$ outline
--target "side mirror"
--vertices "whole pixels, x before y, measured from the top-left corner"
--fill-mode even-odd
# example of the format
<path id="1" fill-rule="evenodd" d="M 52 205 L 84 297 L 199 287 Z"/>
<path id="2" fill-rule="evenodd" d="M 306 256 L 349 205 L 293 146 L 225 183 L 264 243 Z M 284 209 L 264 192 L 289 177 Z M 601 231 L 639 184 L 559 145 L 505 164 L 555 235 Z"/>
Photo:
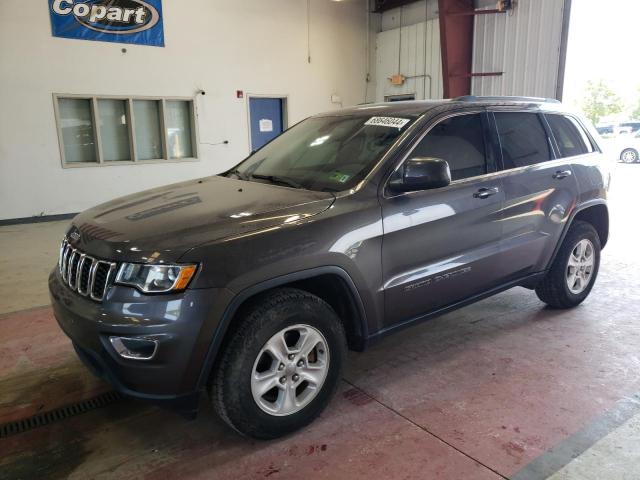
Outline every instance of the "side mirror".
<path id="1" fill-rule="evenodd" d="M 400 192 L 406 192 L 424 190 L 445 187 L 451 183 L 451 177 L 449 165 L 446 160 L 430 157 L 419 157 L 406 160 L 397 174 L 396 172 L 397 177 L 390 181 L 389 186 L 393 191 Z"/>

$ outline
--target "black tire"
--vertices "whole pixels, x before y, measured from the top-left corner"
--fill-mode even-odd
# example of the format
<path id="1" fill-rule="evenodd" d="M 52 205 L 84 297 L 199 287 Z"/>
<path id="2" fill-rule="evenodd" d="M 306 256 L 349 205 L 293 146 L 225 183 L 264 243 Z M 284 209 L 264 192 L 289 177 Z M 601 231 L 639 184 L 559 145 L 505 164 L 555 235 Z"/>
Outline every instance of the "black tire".
<path id="1" fill-rule="evenodd" d="M 257 298 L 235 318 L 238 323 L 224 347 L 212 373 L 210 384 L 210 394 L 214 409 L 228 425 L 243 435 L 259 439 L 273 439 L 295 431 L 311 423 L 324 409 L 335 392 L 341 378 L 347 347 L 343 325 L 333 309 L 322 299 L 305 291 L 291 288 L 284 288 L 271 291 Z M 255 363 L 259 353 L 271 337 L 287 327 L 300 324 L 308 325 L 318 330 L 324 337 L 329 355 L 328 369 L 323 383 L 315 397 L 301 410 L 282 417 L 270 414 L 259 407 L 251 392 L 251 380 Z"/>
<path id="2" fill-rule="evenodd" d="M 591 224 L 581 221 L 576 221 L 571 226 L 550 269 L 544 278 L 537 286 L 535 290 L 538 298 L 553 308 L 564 309 L 575 307 L 585 300 L 594 285 L 599 270 L 601 246 L 598 234 Z M 575 294 L 569 288 L 566 277 L 569 258 L 576 245 L 583 239 L 587 239 L 592 243 L 594 251 L 594 259 L 593 270 L 587 286 L 582 292 Z"/>
<path id="3" fill-rule="evenodd" d="M 640 160 L 640 156 L 638 151 L 635 149 L 631 148 L 627 148 L 622 151 L 620 156 L 620 160 L 625 163 L 636 163 Z"/>

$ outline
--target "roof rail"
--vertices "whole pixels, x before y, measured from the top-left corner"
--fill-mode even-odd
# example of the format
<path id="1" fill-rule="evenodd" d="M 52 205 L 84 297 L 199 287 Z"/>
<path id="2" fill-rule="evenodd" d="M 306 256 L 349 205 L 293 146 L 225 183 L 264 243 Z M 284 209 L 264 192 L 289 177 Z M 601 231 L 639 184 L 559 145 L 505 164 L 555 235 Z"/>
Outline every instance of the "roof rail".
<path id="1" fill-rule="evenodd" d="M 453 101 L 470 102 L 490 101 L 494 102 L 499 101 L 513 101 L 517 102 L 540 103 L 561 103 L 559 100 L 550 98 L 531 97 L 521 96 L 485 96 L 465 95 L 452 99 Z"/>

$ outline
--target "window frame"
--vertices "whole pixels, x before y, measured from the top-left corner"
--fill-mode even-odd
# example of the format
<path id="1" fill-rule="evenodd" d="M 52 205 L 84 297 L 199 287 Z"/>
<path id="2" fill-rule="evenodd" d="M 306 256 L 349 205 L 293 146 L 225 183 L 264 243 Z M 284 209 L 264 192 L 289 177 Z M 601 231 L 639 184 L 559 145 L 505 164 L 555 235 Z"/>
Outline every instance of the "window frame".
<path id="1" fill-rule="evenodd" d="M 383 198 L 387 199 L 419 193 L 444 190 L 456 185 L 485 178 L 500 173 L 500 165 L 496 156 L 493 136 L 495 128 L 492 124 L 492 118 L 489 117 L 489 112 L 484 108 L 475 108 L 466 110 L 450 111 L 431 120 L 414 139 L 406 152 L 392 169 L 387 173 L 383 183 Z M 485 151 L 485 157 L 487 168 L 487 173 L 481 175 L 454 180 L 452 180 L 448 186 L 436 189 L 420 190 L 408 192 L 392 192 L 389 188 L 389 183 L 392 177 L 411 156 L 413 152 L 430 131 L 443 121 L 455 117 L 465 115 L 480 115 L 481 127 L 483 132 Z"/>
<path id="2" fill-rule="evenodd" d="M 491 127 L 497 143 L 495 145 L 496 150 L 495 154 L 498 159 L 498 172 L 510 172 L 527 169 L 533 169 L 540 165 L 545 165 L 562 159 L 549 125 L 542 111 L 538 110 L 519 109 L 503 108 L 505 109 L 493 108 L 488 111 L 491 117 Z M 542 162 L 521 166 L 515 166 L 511 168 L 505 168 L 504 158 L 502 152 L 502 145 L 495 113 L 523 113 L 537 116 L 540 123 L 545 133 L 547 139 L 547 143 L 552 158 Z"/>
<path id="3" fill-rule="evenodd" d="M 197 123 L 197 109 L 195 99 L 191 97 L 169 96 L 171 97 L 128 95 L 98 95 L 53 93 L 53 101 L 55 122 L 58 139 L 61 164 L 63 169 L 72 168 L 157 164 L 195 162 L 199 161 L 199 135 Z M 59 105 L 59 99 L 68 99 L 89 100 L 90 102 L 95 142 L 96 162 L 67 162 L 66 159 Z M 117 100 L 126 101 L 126 113 L 128 117 L 127 127 L 130 153 L 132 158 L 128 160 L 121 160 L 107 161 L 103 160 L 102 142 L 99 124 L 100 119 L 99 100 Z M 139 160 L 138 155 L 135 134 L 135 119 L 133 113 L 133 102 L 138 100 L 147 101 L 158 101 L 159 107 L 161 136 L 162 158 Z M 165 105 L 167 101 L 186 101 L 189 105 L 192 150 L 193 156 L 182 158 L 170 158 L 168 150 L 168 139 L 166 123 Z"/>

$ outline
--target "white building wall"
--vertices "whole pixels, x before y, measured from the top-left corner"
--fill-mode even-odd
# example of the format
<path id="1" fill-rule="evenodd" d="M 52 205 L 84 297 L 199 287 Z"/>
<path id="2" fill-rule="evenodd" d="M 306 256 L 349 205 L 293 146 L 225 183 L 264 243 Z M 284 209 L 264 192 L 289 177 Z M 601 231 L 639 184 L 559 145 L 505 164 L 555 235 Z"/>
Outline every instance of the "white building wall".
<path id="1" fill-rule="evenodd" d="M 504 14 L 477 15 L 475 20 L 473 72 L 504 72 L 503 76 L 489 77 L 476 77 L 472 79 L 472 95 L 516 95 L 555 98 L 558 78 L 563 17 L 564 0 L 519 0 L 514 10 Z"/>
<path id="2" fill-rule="evenodd" d="M 432 19 L 427 21 L 383 31 L 377 34 L 376 88 L 376 101 L 383 101 L 387 95 L 414 94 L 416 99 L 442 99 L 442 72 L 439 19 Z M 404 84 L 399 86 L 392 85 L 389 79 L 394 74 L 401 74 L 406 77 Z"/>
<path id="3" fill-rule="evenodd" d="M 239 162 L 249 151 L 246 93 L 288 95 L 288 121 L 290 125 L 314 113 L 340 108 L 331 102 L 331 94 L 338 94 L 344 106 L 365 102 L 366 46 L 366 8 L 364 0 L 343 1 L 311 0 L 310 33 L 311 63 L 307 62 L 307 0 L 188 0 L 163 0 L 165 48 L 52 38 L 47 1 L 3 0 L 0 21 L 0 220 L 5 219 L 76 212 L 118 196 L 161 185 L 221 172 Z M 196 162 L 71 168 L 62 169 L 53 108 L 52 93 L 73 94 L 172 96 L 194 96 L 198 118 L 200 159 Z M 236 99 L 236 89 L 245 91 L 245 99 Z M 206 96 L 195 96 L 200 88 L 206 91 Z M 211 145 L 228 139 L 229 145 Z"/>

